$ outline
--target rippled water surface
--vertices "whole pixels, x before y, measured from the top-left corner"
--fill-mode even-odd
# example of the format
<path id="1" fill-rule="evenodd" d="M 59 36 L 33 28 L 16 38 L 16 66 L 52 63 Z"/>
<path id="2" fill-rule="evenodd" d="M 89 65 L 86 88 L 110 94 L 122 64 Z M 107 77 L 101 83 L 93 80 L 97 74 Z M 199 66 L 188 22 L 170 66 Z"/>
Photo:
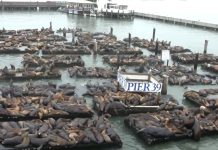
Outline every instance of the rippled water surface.
<path id="1" fill-rule="evenodd" d="M 124 20 L 117 20 L 102 18 L 95 18 L 76 16 L 55 12 L 0 12 L 0 28 L 11 29 L 19 29 L 48 27 L 50 21 L 52 21 L 54 30 L 65 27 L 70 28 L 79 27 L 92 32 L 109 32 L 111 27 L 113 27 L 115 35 L 120 39 L 127 37 L 128 33 L 132 33 L 132 37 L 137 36 L 143 38 L 150 39 L 152 35 L 152 31 L 155 26 L 156 30 L 156 37 L 160 40 L 166 40 L 171 41 L 172 45 L 180 45 L 190 49 L 194 52 L 203 52 L 204 40 L 209 40 L 208 53 L 212 53 L 217 55 L 218 49 L 218 33 L 214 32 L 174 25 L 151 21 L 135 18 L 134 21 Z M 149 147 L 147 146 L 128 129 L 124 125 L 123 121 L 124 117 L 114 117 L 110 119 L 113 126 L 122 139 L 123 143 L 123 147 L 122 150 L 142 150 L 146 149 L 151 150 L 161 150 L 159 149 L 168 150 L 202 150 L 206 149 L 211 150 L 216 150 L 218 146 L 218 136 L 205 137 L 199 142 L 195 142 L 191 140 L 184 140 L 176 142 L 170 142 Z M 62 69 L 62 80 L 52 80 L 57 83 L 70 83 L 76 85 L 78 94 L 82 94 L 85 90 L 84 86 L 90 79 L 83 79 L 69 78 L 67 71 Z M 0 68 L 2 68 L 6 65 L 15 64 L 16 67 L 21 67 L 22 55 L 0 55 Z M 189 106 L 192 105 L 183 99 L 183 94 L 185 91 L 184 87 L 174 86 L 169 86 L 169 94 L 172 94 L 182 104 Z M 100 55 L 96 57 L 92 56 L 82 56 L 86 66 L 106 66 L 102 62 Z M 218 87 L 216 86 L 188 86 L 188 89 L 199 89 L 207 87 Z M 88 103 L 92 106 L 92 101 L 88 97 Z M 149 54 L 145 49 L 143 54 Z M 91 82 L 99 81 L 96 79 Z M 200 68 L 198 72 L 202 72 Z M 67 37 L 70 38 L 70 33 Z"/>

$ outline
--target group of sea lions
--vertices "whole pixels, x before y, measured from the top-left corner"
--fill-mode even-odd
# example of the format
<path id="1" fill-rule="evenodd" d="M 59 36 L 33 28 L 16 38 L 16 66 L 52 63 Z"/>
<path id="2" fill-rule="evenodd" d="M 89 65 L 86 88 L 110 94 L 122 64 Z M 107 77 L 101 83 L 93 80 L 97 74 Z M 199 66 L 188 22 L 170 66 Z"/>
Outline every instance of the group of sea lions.
<path id="1" fill-rule="evenodd" d="M 58 70 L 50 68 L 52 67 L 50 66 L 42 66 L 36 69 L 34 68 L 16 68 L 9 68 L 6 66 L 2 69 L 0 69 L 0 80 L 22 80 L 39 79 L 45 79 L 60 78 L 61 76 L 60 72 Z"/>
<path id="2" fill-rule="evenodd" d="M 108 91 L 117 92 L 118 90 L 117 83 L 118 85 L 117 81 L 113 80 L 109 80 L 111 81 L 106 81 L 101 83 L 97 82 L 97 83 L 88 82 L 86 85 L 87 90 L 86 93 L 82 94 L 84 95 L 93 96 L 100 95 L 104 95 L 106 91 L 107 92 Z M 119 90 L 121 90 L 120 88 Z"/>
<path id="3" fill-rule="evenodd" d="M 46 149 L 67 147 L 70 148 L 74 148 L 89 145 L 99 146 L 104 145 L 108 146 L 113 145 L 120 147 L 123 145 L 120 138 L 115 132 L 112 128 L 108 120 L 105 116 L 100 116 L 102 117 L 97 117 L 92 119 L 84 118 L 77 118 L 72 120 L 68 119 L 63 119 L 61 118 L 56 120 L 52 118 L 47 119 L 49 120 L 44 120 L 20 121 L 16 122 L 12 121 L 8 122 L 0 122 L 0 140 L 3 145 L 7 147 L 13 147 L 18 149 L 31 148 L 42 148 Z"/>
<path id="4" fill-rule="evenodd" d="M 202 89 L 197 92 L 197 91 L 190 90 L 192 91 L 186 91 L 183 96 L 188 100 L 195 103 L 196 104 L 200 106 L 204 106 L 204 107 L 208 108 L 207 111 L 214 110 L 218 109 L 218 89 Z"/>
<path id="5" fill-rule="evenodd" d="M 4 32 L 2 29 L 1 35 L 2 35 L 0 39 L 0 53 L 9 54 L 13 54 L 21 53 L 19 54 L 28 53 L 35 53 L 39 51 L 47 42 L 54 41 L 66 41 L 66 40 L 63 36 L 55 35 L 54 36 L 54 32 L 49 29 L 40 29 L 42 30 L 34 29 L 29 29 L 25 30 L 9 31 L 5 30 Z M 7 36 L 2 36 L 5 35 Z"/>
<path id="6" fill-rule="evenodd" d="M 128 55 L 127 56 L 123 55 L 113 55 L 109 56 L 103 56 L 103 62 L 107 63 L 113 66 L 124 65 L 129 66 L 133 66 L 142 65 L 146 63 L 147 60 L 148 62 L 149 58 L 150 57 L 144 56 Z"/>
<path id="7" fill-rule="evenodd" d="M 75 77 L 73 76 L 80 77 L 88 77 L 105 78 L 116 78 L 117 74 L 117 70 L 113 69 L 107 69 L 99 67 L 95 67 L 91 68 L 92 67 L 87 67 L 73 66 L 75 67 L 68 68 L 68 72 L 70 75 L 70 77 Z"/>
<path id="8" fill-rule="evenodd" d="M 64 33 L 70 33 L 75 32 L 73 33 L 80 32 L 82 31 L 82 28 L 77 28 L 79 27 L 73 28 L 67 28 L 67 30 L 64 26 L 64 28 L 60 28 L 55 32 L 60 33 L 66 32 Z"/>
<path id="9" fill-rule="evenodd" d="M 9 118 L 16 117 L 19 119 L 32 118 L 37 118 L 60 117 L 88 117 L 92 116 L 93 112 L 85 103 L 85 99 L 79 99 L 75 96 L 66 96 L 62 93 L 58 93 L 54 94 L 51 94 L 47 97 L 41 97 L 39 96 L 35 97 L 31 96 L 31 97 L 27 96 L 19 97 L 11 97 L 13 98 L 7 97 L 6 98 L 2 97 L 0 99 L 0 109 L 1 117 L 5 118 Z"/>
<path id="10" fill-rule="evenodd" d="M 77 32 L 76 37 L 77 35 L 78 41 L 78 43 L 82 45 L 87 45 L 89 46 L 91 50 L 95 50 L 94 47 L 94 39 L 96 40 L 97 44 L 97 49 L 96 53 L 95 51 L 93 52 L 101 55 L 114 55 L 119 54 L 126 55 L 143 54 L 143 53 L 140 49 L 136 48 L 130 48 L 127 42 L 121 41 L 117 41 L 117 38 L 114 36 L 110 34 L 103 33 L 99 33 L 81 32 Z"/>
<path id="11" fill-rule="evenodd" d="M 150 60 L 145 63 L 145 64 L 135 68 L 135 71 L 141 73 L 146 73 L 150 72 L 152 75 L 158 79 L 162 80 L 163 76 L 164 75 L 168 75 L 169 80 L 169 84 L 174 85 L 202 85 L 217 84 L 217 81 L 216 76 L 211 76 L 206 74 L 202 75 L 195 72 L 194 70 L 179 64 L 179 65 L 168 66 L 164 66 L 164 64 L 160 61 L 153 61 L 151 58 Z"/>
<path id="12" fill-rule="evenodd" d="M 84 66 L 84 62 L 81 57 L 82 56 L 72 55 L 64 55 L 52 56 L 54 55 L 48 56 L 43 56 L 41 57 L 33 55 L 27 54 L 26 53 L 23 57 L 23 61 L 22 62 L 24 66 L 33 67 L 41 67 L 39 66 L 47 65 L 53 67 L 62 67 L 79 66 Z"/>
<path id="13" fill-rule="evenodd" d="M 60 92 L 61 92 L 65 95 L 69 96 L 73 96 L 75 92 L 75 86 L 68 84 L 70 83 L 66 84 L 57 85 L 53 83 L 33 83 L 30 79 L 30 81 L 23 85 L 14 85 L 13 82 L 11 82 L 9 87 L 2 87 L 0 88 L 1 96 L 4 97 L 14 97 L 31 96 L 49 96 L 50 94 L 54 94 Z"/>
<path id="14" fill-rule="evenodd" d="M 90 55 L 91 53 L 91 51 L 88 46 L 84 45 L 80 45 L 75 43 L 73 44 L 72 42 L 68 44 L 69 43 L 62 43 L 58 44 L 57 42 L 55 43 L 53 42 L 52 44 L 51 41 L 49 45 L 44 45 L 42 48 L 42 54 L 54 54 L 52 55 L 59 54 L 78 54 L 82 55 L 82 54 L 86 55 Z"/>
<path id="15" fill-rule="evenodd" d="M 138 48 L 130 48 L 126 42 L 121 41 L 117 41 L 115 42 L 108 43 L 104 45 L 100 45 L 99 49 L 98 49 L 97 53 L 101 55 L 118 55 L 116 54 L 121 55 L 138 55 L 136 54 L 140 55 L 144 53 Z"/>
<path id="16" fill-rule="evenodd" d="M 75 87 L 67 84 L 58 86 L 53 84 L 43 85 L 34 85 L 30 84 L 23 87 L 15 86 L 11 84 L 9 88 L 2 88 L 0 98 L 0 112 L 2 120 L 7 119 L 21 120 L 34 119 L 30 121 L 4 122 L 0 122 L 0 140 L 3 145 L 16 148 L 28 148 L 32 146 L 42 148 L 48 148 L 87 145 L 113 145 L 122 146 L 121 140 L 111 127 L 109 122 L 104 116 L 98 117 L 86 104 L 86 99 L 74 95 Z M 93 97 L 94 107 L 99 113 L 104 114 L 118 115 L 136 113 L 132 107 L 158 106 L 157 113 L 151 113 L 131 115 L 125 119 L 125 123 L 132 128 L 149 144 L 167 140 L 186 138 L 193 138 L 197 140 L 208 131 L 212 132 L 217 131 L 218 123 L 215 110 L 210 106 L 218 106 L 217 101 L 204 101 L 204 107 L 189 110 L 183 107 L 180 107 L 177 101 L 169 95 L 145 94 L 123 92 L 123 89 L 118 87 L 116 82 L 110 79 L 109 83 L 95 84 L 87 83 L 87 92 L 83 95 L 89 95 Z M 72 42 L 64 42 L 67 38 L 57 35 L 50 29 L 33 30 L 9 31 L 2 31 L 3 34 L 0 38 L 5 42 L 0 42 L 0 46 L 3 45 L 8 48 L 14 48 L 26 46 L 26 49 L 37 51 L 42 50 L 42 54 L 91 54 L 91 51 L 101 54 L 115 55 L 113 56 L 104 56 L 103 60 L 112 65 L 140 66 L 136 71 L 146 73 L 150 72 L 156 76 L 162 78 L 164 73 L 169 75 L 169 83 L 182 85 L 187 84 L 210 84 L 214 82 L 210 77 L 197 74 L 179 65 L 171 67 L 164 67 L 163 62 L 158 56 L 141 56 L 142 51 L 137 48 L 131 48 L 128 42 L 118 41 L 116 37 L 112 34 L 83 32 L 82 30 L 73 31 L 72 38 Z M 0 73 L 11 78 L 20 75 L 27 78 L 41 77 L 56 75 L 58 71 L 53 67 L 68 66 L 75 66 L 67 70 L 72 78 L 74 76 L 80 77 L 115 78 L 117 71 L 112 69 L 106 69 L 98 67 L 92 68 L 84 67 L 84 62 L 80 56 L 74 56 L 70 55 L 64 56 L 44 56 L 40 57 L 27 54 L 24 57 L 24 68 L 21 69 L 11 66 L 11 69 L 3 68 Z M 133 38 L 132 41 L 135 46 L 145 47 L 152 52 L 158 50 L 158 54 L 163 49 L 169 49 L 171 53 L 187 52 L 189 50 L 179 46 L 171 47 L 170 42 L 164 41 L 149 41 Z M 209 54 L 205 60 L 215 60 Z M 59 32 L 69 32 L 64 29 Z M 12 33 L 9 37 L 3 33 L 7 34 Z M 199 60 L 203 59 L 200 54 Z M 71 120 L 63 119 L 64 118 L 71 118 Z"/>
<path id="17" fill-rule="evenodd" d="M 195 60 L 196 58 L 196 54 L 190 53 L 186 53 L 182 54 L 173 54 L 172 57 L 173 60 L 179 62 L 186 64 L 193 64 L 197 61 Z M 218 57 L 212 54 L 199 54 L 198 61 L 198 63 L 209 63 L 215 61 L 217 61 L 218 59 Z"/>
<path id="18" fill-rule="evenodd" d="M 218 63 L 216 62 L 212 62 L 208 63 L 205 63 L 201 65 L 202 68 L 208 71 L 215 72 L 213 73 L 218 73 Z"/>
<path id="19" fill-rule="evenodd" d="M 181 53 L 190 52 L 191 50 L 183 48 L 182 46 L 171 46 L 171 42 L 165 41 L 157 41 L 159 40 L 155 41 L 151 40 L 150 41 L 146 39 L 141 39 L 137 37 L 132 37 L 134 38 L 131 38 L 132 45 L 139 47 L 148 49 L 150 51 L 155 52 L 158 44 L 158 53 L 161 53 L 162 50 L 170 50 L 170 53 Z M 124 41 L 128 42 L 129 40 L 129 38 L 125 38 Z"/>
<path id="20" fill-rule="evenodd" d="M 150 145 L 162 142 L 180 140 L 180 139 L 191 138 L 198 141 L 204 135 L 208 135 L 212 133 L 217 133 L 218 124 L 217 115 L 215 112 L 209 113 L 204 113 L 204 109 L 198 108 L 186 108 L 182 110 L 177 109 L 170 111 L 162 111 L 154 113 L 138 114 L 132 114 L 125 118 L 124 122 L 128 126 L 149 145 Z"/>
<path id="21" fill-rule="evenodd" d="M 156 94 L 152 93 L 142 94 L 121 92 L 119 91 L 115 93 L 115 92 L 106 91 L 104 94 L 94 96 L 93 101 L 94 99 L 95 109 L 101 114 L 106 114 L 108 113 L 112 115 L 118 115 L 125 114 L 134 113 L 134 110 L 130 110 L 132 109 L 128 106 L 159 106 L 159 109 L 164 110 L 169 110 L 176 109 L 176 108 L 180 109 L 182 107 L 179 107 L 178 103 L 173 97 L 169 95 L 165 96 L 159 96 Z"/>

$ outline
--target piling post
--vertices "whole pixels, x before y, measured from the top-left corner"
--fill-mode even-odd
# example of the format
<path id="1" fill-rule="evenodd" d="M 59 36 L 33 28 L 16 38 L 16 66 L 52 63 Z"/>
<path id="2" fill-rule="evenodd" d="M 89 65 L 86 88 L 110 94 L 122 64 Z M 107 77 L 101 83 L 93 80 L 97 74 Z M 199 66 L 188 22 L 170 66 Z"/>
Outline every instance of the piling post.
<path id="1" fill-rule="evenodd" d="M 94 41 L 94 54 L 97 54 L 97 42 L 95 38 Z"/>
<path id="2" fill-rule="evenodd" d="M 117 51 L 117 66 L 119 70 L 120 62 L 121 62 L 120 57 L 119 51 Z"/>
<path id="3" fill-rule="evenodd" d="M 73 30 L 72 33 L 72 45 L 75 41 L 75 35 Z"/>
<path id="4" fill-rule="evenodd" d="M 111 19 L 113 16 L 113 11 L 111 9 Z"/>
<path id="5" fill-rule="evenodd" d="M 168 83 L 168 76 L 167 75 L 163 75 L 163 81 L 161 93 L 163 95 L 167 95 Z"/>
<path id="6" fill-rule="evenodd" d="M 82 7 L 82 15 L 84 15 L 84 7 Z"/>
<path id="7" fill-rule="evenodd" d="M 119 20 L 119 9 L 118 11 L 117 17 Z"/>
<path id="8" fill-rule="evenodd" d="M 155 52 L 155 56 L 157 56 L 158 52 L 158 48 L 159 44 L 158 46 L 158 41 L 156 41 Z"/>
<path id="9" fill-rule="evenodd" d="M 50 22 L 50 26 L 49 28 L 52 32 L 52 22 Z"/>
<path id="10" fill-rule="evenodd" d="M 64 29 L 63 33 L 63 35 L 66 39 L 66 31 Z"/>
<path id="11" fill-rule="evenodd" d="M 120 85 L 118 81 L 117 86 L 117 93 L 119 91 Z"/>
<path id="12" fill-rule="evenodd" d="M 195 54 L 194 67 L 194 71 L 197 72 L 198 61 L 199 57 L 199 53 Z"/>
<path id="13" fill-rule="evenodd" d="M 1 1 L 1 10 L 4 11 L 4 5 L 2 0 Z"/>
<path id="14" fill-rule="evenodd" d="M 113 28 L 111 26 L 110 31 L 110 35 L 113 36 Z"/>
<path id="15" fill-rule="evenodd" d="M 209 40 L 205 40 L 204 47 L 204 52 L 202 53 L 207 54 L 208 41 Z"/>
<path id="16" fill-rule="evenodd" d="M 155 38 L 155 34 L 156 30 L 157 29 L 153 28 L 153 34 L 152 39 L 154 42 Z"/>
<path id="17" fill-rule="evenodd" d="M 131 33 L 129 33 L 129 39 L 128 37 L 129 46 L 130 48 L 131 42 Z"/>
<path id="18" fill-rule="evenodd" d="M 152 75 L 150 70 L 148 73 L 148 79 L 149 83 L 151 81 L 151 77 Z"/>

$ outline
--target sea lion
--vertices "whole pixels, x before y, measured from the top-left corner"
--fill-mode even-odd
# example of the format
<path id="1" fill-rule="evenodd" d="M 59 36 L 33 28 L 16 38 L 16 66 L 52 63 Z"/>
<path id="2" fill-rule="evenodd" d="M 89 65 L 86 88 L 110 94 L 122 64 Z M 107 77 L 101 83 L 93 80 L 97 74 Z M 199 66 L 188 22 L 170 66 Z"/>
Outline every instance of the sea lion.
<path id="1" fill-rule="evenodd" d="M 38 133 L 38 135 L 40 135 L 47 131 L 49 128 L 49 126 L 45 123 L 39 128 Z"/>
<path id="2" fill-rule="evenodd" d="M 48 119 L 50 125 L 53 127 L 57 124 L 56 123 L 55 119 L 51 118 Z"/>
<path id="3" fill-rule="evenodd" d="M 151 136 L 157 138 L 164 138 L 169 137 L 167 138 L 172 137 L 173 137 L 173 133 L 172 132 L 171 133 L 169 129 L 162 127 L 147 127 L 143 128 L 136 133 L 141 134 L 144 136 Z"/>
<path id="4" fill-rule="evenodd" d="M 15 136 L 13 137 L 4 139 L 2 142 L 3 145 L 17 145 L 22 143 L 22 139 L 24 139 L 20 136 Z"/>
<path id="5" fill-rule="evenodd" d="M 105 106 L 105 112 L 103 113 L 108 113 L 118 115 L 118 112 L 116 111 L 125 110 L 126 110 L 127 106 L 121 102 L 114 101 Z"/>
<path id="6" fill-rule="evenodd" d="M 9 123 L 9 122 L 2 122 L 1 124 L 2 128 L 8 131 L 9 131 L 13 130 L 13 126 L 12 128 L 10 124 Z"/>
<path id="7" fill-rule="evenodd" d="M 20 128 L 17 122 L 11 121 L 9 123 L 12 128 Z"/>
<path id="8" fill-rule="evenodd" d="M 41 138 L 34 137 L 30 137 L 30 140 L 31 144 L 38 146 L 42 146 L 41 145 L 43 146 L 46 145 L 49 141 L 49 137 Z"/>
<path id="9" fill-rule="evenodd" d="M 69 137 L 65 130 L 57 130 L 57 134 L 62 138 L 68 141 L 69 139 Z"/>
<path id="10" fill-rule="evenodd" d="M 50 140 L 49 143 L 51 146 L 63 146 L 68 144 L 67 140 L 64 139 L 57 135 L 52 133 L 52 134 L 49 135 Z M 54 142 L 56 143 L 53 143 Z"/>
<path id="11" fill-rule="evenodd" d="M 30 139 L 28 135 L 28 132 L 25 132 L 22 136 L 23 139 L 21 144 L 16 145 L 15 148 L 24 148 L 28 147 L 30 143 Z"/>
<path id="12" fill-rule="evenodd" d="M 94 134 L 90 128 L 86 128 L 84 131 L 85 134 L 92 142 L 97 143 L 97 140 Z"/>
<path id="13" fill-rule="evenodd" d="M 105 142 L 108 143 L 112 143 L 112 141 L 110 137 L 106 134 L 106 130 L 103 130 L 101 133 L 103 137 Z"/>
<path id="14" fill-rule="evenodd" d="M 104 142 L 104 139 L 100 132 L 95 129 L 97 128 L 91 128 L 91 129 L 94 134 L 96 139 L 97 139 L 97 143 L 99 144 Z"/>
<path id="15" fill-rule="evenodd" d="M 200 123 L 196 117 L 194 117 L 194 124 L 192 128 L 193 134 L 193 139 L 197 141 L 199 141 L 201 137 L 201 132 Z"/>

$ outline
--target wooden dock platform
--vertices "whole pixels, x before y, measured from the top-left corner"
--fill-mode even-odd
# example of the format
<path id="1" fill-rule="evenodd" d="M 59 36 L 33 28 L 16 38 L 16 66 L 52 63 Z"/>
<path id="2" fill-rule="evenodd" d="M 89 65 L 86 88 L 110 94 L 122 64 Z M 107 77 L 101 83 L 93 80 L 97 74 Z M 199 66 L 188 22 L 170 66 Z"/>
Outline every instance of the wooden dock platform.
<path id="1" fill-rule="evenodd" d="M 218 24 L 215 24 L 203 22 L 190 20 L 185 19 L 181 19 L 172 17 L 169 17 L 157 15 L 142 13 L 136 12 L 134 14 L 135 17 L 139 17 L 147 19 L 159 21 L 169 23 L 175 24 L 182 25 L 190 27 L 201 28 L 207 30 L 218 31 Z"/>

